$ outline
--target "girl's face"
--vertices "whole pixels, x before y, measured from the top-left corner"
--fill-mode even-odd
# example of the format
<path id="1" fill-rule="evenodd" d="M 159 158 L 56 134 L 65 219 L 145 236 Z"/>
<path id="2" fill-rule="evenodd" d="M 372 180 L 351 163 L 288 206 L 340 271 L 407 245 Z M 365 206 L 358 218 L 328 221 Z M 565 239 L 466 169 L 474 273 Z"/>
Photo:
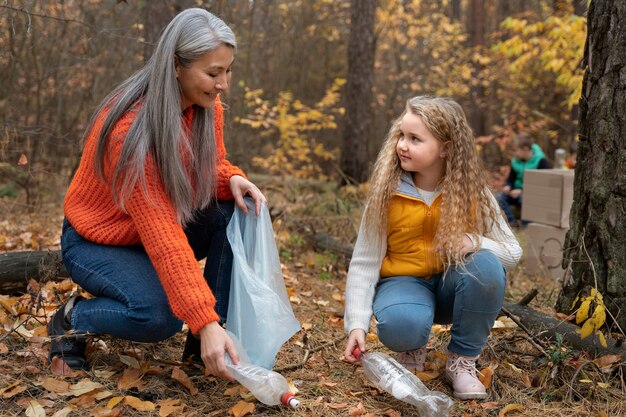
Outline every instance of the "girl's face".
<path id="1" fill-rule="evenodd" d="M 192 62 L 190 66 L 186 68 L 177 63 L 176 66 L 176 73 L 181 92 L 181 107 L 183 111 L 194 104 L 204 108 L 210 108 L 214 106 L 217 96 L 223 91 L 227 90 L 231 77 L 231 70 L 234 59 L 234 53 L 232 47 L 225 45 L 220 45 L 215 50 L 205 53 Z"/>
<path id="2" fill-rule="evenodd" d="M 445 158 L 447 155 L 446 145 L 437 139 L 427 128 L 420 117 L 407 112 L 401 121 L 400 128 L 401 134 L 396 147 L 396 151 L 400 161 L 402 169 L 409 172 L 430 176 L 437 175 L 442 175 L 445 171 Z"/>

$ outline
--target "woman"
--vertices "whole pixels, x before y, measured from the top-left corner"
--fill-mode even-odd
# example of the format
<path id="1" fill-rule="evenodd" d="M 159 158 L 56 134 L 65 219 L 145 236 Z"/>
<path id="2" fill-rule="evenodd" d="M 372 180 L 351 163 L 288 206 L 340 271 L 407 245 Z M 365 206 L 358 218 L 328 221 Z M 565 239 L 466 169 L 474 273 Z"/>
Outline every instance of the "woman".
<path id="1" fill-rule="evenodd" d="M 224 231 L 236 205 L 247 212 L 243 198 L 246 194 L 254 200 L 257 214 L 266 197 L 240 171 L 226 160 L 223 142 L 223 114 L 219 95 L 228 88 L 236 45 L 234 34 L 224 22 L 204 9 L 187 9 L 175 17 L 165 29 L 149 62 L 110 93 L 96 110 L 85 133 L 83 155 L 64 202 L 65 218 L 61 243 L 64 263 L 72 279 L 95 298 L 74 297 L 57 311 L 48 325 L 51 341 L 50 359 L 59 356 L 73 369 L 85 367 L 85 334 L 105 334 L 141 342 L 161 341 L 177 333 L 185 321 L 199 341 L 188 335 L 186 354 L 199 353 L 209 374 L 232 379 L 224 364 L 224 352 L 228 352 L 237 364 L 238 358 L 232 342 L 219 323 L 224 321 L 227 308 L 232 256 Z M 199 270 L 197 260 L 207 257 L 204 277 Z"/>

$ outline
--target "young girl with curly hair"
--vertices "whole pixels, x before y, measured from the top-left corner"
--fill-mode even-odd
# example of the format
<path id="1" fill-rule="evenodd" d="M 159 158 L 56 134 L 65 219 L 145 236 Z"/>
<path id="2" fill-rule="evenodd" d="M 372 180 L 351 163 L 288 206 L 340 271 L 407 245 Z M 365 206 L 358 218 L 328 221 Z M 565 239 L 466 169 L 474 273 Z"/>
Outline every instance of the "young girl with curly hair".
<path id="1" fill-rule="evenodd" d="M 346 291 L 345 327 L 349 336 L 344 356 L 349 363 L 358 362 L 352 353 L 355 347 L 365 350 L 365 338 L 372 314 L 376 317 L 379 341 L 397 354 L 398 361 L 411 370 L 422 370 L 432 323 L 452 323 L 445 374 L 453 387 L 455 397 L 462 399 L 481 399 L 487 396 L 485 388 L 477 377 L 476 362 L 502 305 L 506 280 L 506 270 L 515 266 L 521 255 L 521 248 L 501 213 L 495 198 L 489 189 L 477 153 L 475 141 L 462 109 L 456 102 L 446 98 L 419 96 L 408 100 L 405 111 L 393 124 L 376 162 L 370 181 L 371 189 L 348 273 Z"/>

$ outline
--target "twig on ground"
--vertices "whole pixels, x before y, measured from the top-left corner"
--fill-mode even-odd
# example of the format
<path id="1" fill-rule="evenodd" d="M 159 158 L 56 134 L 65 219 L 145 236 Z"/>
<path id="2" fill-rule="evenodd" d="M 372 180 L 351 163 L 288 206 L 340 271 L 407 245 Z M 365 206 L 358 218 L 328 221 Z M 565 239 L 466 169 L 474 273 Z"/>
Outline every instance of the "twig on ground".
<path id="1" fill-rule="evenodd" d="M 504 306 L 500 309 L 523 330 L 527 333 L 529 337 L 527 340 L 545 356 L 549 359 L 551 359 L 550 355 L 545 351 L 546 347 L 543 342 L 536 338 L 531 332 L 521 321 L 517 319 L 518 318 Z"/>
<path id="2" fill-rule="evenodd" d="M 330 341 L 323 343 L 315 348 L 309 349 L 306 350 L 304 355 L 303 360 L 297 363 L 280 367 L 274 369 L 274 371 L 279 372 L 294 370 L 304 366 L 310 357 L 311 354 L 321 350 L 327 347 L 335 344 L 341 341 L 346 338 L 346 335 L 344 334 Z"/>

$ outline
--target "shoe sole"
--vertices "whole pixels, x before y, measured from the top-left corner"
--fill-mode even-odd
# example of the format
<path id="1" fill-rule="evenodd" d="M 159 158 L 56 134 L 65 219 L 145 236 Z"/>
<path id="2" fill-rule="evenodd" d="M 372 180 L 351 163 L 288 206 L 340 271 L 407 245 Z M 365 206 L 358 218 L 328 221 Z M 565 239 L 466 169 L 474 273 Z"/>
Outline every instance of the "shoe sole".
<path id="1" fill-rule="evenodd" d="M 476 392 L 468 393 L 463 393 L 453 392 L 454 397 L 461 400 L 483 399 L 487 398 L 487 393 Z"/>

